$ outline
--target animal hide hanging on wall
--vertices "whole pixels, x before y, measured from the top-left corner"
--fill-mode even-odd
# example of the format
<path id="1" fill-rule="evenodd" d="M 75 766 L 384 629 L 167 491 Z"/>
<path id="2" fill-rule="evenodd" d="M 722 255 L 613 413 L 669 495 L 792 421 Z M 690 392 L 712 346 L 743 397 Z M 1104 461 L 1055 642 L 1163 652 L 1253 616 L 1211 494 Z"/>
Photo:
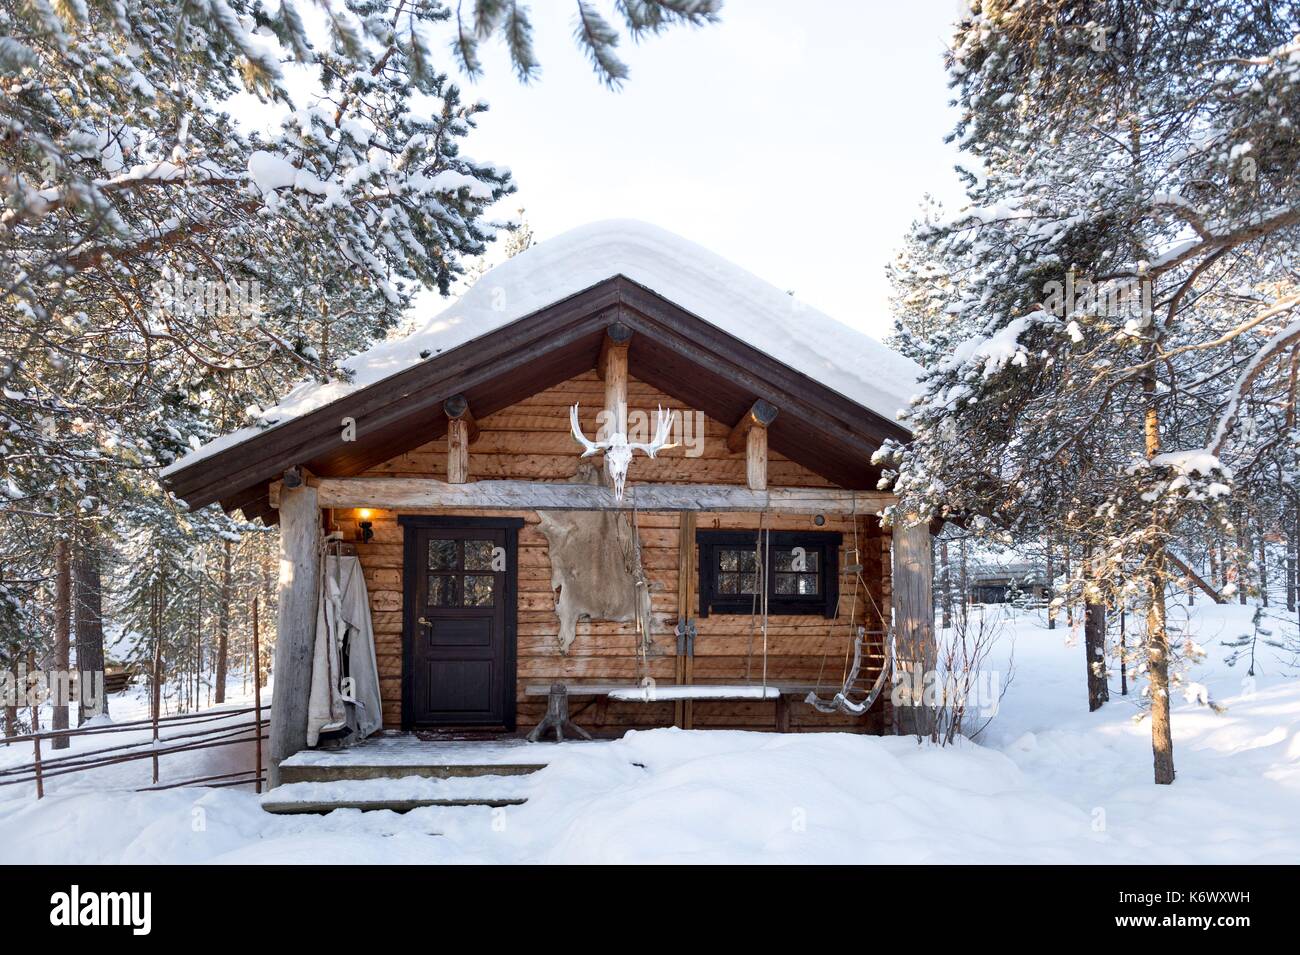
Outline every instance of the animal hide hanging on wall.
<path id="1" fill-rule="evenodd" d="M 620 511 L 539 511 L 540 527 L 547 540 L 552 573 L 551 585 L 556 594 L 556 612 L 559 619 L 558 641 L 562 652 L 567 653 L 575 639 L 577 622 L 581 619 L 621 622 L 638 621 L 641 652 L 649 651 L 652 619 L 649 582 L 642 565 L 639 539 L 630 517 Z M 588 461 L 580 462 L 574 477 L 575 482 L 597 485 L 607 484 L 601 470 Z"/>

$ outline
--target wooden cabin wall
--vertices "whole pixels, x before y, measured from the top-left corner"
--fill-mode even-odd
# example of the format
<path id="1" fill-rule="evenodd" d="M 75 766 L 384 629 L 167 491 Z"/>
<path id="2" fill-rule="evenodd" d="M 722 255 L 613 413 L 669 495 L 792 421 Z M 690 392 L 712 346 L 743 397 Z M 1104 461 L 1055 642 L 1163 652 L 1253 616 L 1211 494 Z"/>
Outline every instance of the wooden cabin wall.
<path id="1" fill-rule="evenodd" d="M 635 623 L 579 621 L 576 640 L 566 655 L 559 651 L 550 562 L 536 512 L 456 511 L 461 515 L 523 517 L 519 540 L 517 717 L 520 728 L 531 728 L 544 714 L 545 698 L 525 696 L 525 686 L 559 679 L 633 683 L 648 675 L 663 684 L 675 683 L 679 518 L 677 512 L 636 514 L 644 565 L 651 582 L 655 654 L 644 669 L 636 655 Z M 871 607 L 889 611 L 889 539 L 872 516 L 827 515 L 819 528 L 808 515 L 700 512 L 697 529 L 758 529 L 760 520 L 771 530 L 803 529 L 842 532 L 846 549 L 853 546 L 855 522 L 871 597 L 859 590 L 857 610 L 850 616 L 854 577 L 842 575 L 840 615 L 834 620 L 816 616 L 770 616 L 768 630 L 768 677 L 770 681 L 815 682 L 821 675 L 829 693 L 838 688 L 854 621 L 881 629 Z M 579 459 L 568 426 L 568 408 L 577 401 L 588 436 L 594 436 L 604 385 L 592 371 L 479 421 L 480 435 L 470 447 L 470 478 L 560 479 L 571 477 Z M 386 727 L 401 723 L 403 533 L 394 512 L 377 511 L 372 514 L 373 541 L 356 545 L 369 588 Z M 737 683 L 762 679 L 761 620 L 715 613 L 697 621 L 694 681 Z M 702 455 L 688 458 L 686 448 L 670 449 L 654 460 L 637 455 L 628 482 L 745 483 L 745 454 L 726 451 L 729 426 L 705 418 Z M 577 723 L 601 733 L 673 724 L 674 704 L 575 699 L 572 705 Z M 775 725 L 775 702 L 695 701 L 694 726 L 769 729 Z M 371 469 L 366 476 L 446 476 L 445 439 L 440 439 Z M 794 699 L 789 709 L 791 730 L 882 730 L 888 708 L 880 706 L 865 718 L 823 715 Z M 831 486 L 825 479 L 773 452 L 769 464 L 769 486 Z M 680 403 L 634 379 L 628 384 L 631 409 L 680 408 Z M 332 515 L 349 540 L 355 536 L 356 514 L 343 510 Z M 692 547 L 691 586 L 698 580 L 697 549 Z"/>

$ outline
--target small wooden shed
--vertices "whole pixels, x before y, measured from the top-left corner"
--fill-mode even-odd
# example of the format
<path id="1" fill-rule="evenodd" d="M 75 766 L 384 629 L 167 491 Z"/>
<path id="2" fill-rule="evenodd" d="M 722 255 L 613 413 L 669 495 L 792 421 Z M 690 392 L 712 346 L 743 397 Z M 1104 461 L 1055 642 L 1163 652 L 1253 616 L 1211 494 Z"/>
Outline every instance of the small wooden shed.
<path id="1" fill-rule="evenodd" d="M 224 436 L 165 469 L 164 482 L 193 508 L 213 503 L 280 526 L 282 555 L 272 737 L 273 761 L 301 749 L 321 553 L 330 534 L 353 545 L 366 573 L 386 727 L 515 732 L 541 720 L 552 683 L 567 686 L 575 723 L 599 734 L 656 726 L 882 732 L 892 725 L 887 692 L 864 714 L 820 711 L 802 701 L 810 690 L 828 698 L 841 688 L 856 639 L 864 652 L 859 682 L 869 685 L 884 661 L 889 625 L 907 643 L 898 656 L 918 658 L 930 628 L 929 535 L 925 526 L 889 530 L 877 516 L 893 499 L 880 491 L 872 456 L 885 440 L 909 437 L 894 415 L 914 389 L 918 366 L 694 244 L 640 222 L 592 225 L 539 244 L 485 274 L 465 296 L 412 335 L 355 357 L 351 382 L 301 385 L 256 426 Z M 623 497 L 584 466 L 571 418 L 589 439 L 621 433 L 631 442 L 651 443 L 658 407 L 672 412 L 671 444 L 652 456 L 633 450 Z M 574 600 L 607 570 L 612 579 L 628 574 L 641 611 L 612 620 Z M 593 533 L 618 536 L 625 560 L 582 566 L 600 540 L 557 554 L 556 537 L 583 515 L 607 515 Z"/>

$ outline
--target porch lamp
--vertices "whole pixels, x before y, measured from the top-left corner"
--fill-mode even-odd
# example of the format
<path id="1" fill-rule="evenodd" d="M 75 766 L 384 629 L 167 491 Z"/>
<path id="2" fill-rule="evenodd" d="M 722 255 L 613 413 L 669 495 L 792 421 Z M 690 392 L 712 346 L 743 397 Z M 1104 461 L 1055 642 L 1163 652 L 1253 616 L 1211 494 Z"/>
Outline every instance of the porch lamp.
<path id="1" fill-rule="evenodd" d="M 373 524 L 371 520 L 372 514 L 371 509 L 358 509 L 360 536 L 361 543 L 367 543 L 374 537 Z"/>

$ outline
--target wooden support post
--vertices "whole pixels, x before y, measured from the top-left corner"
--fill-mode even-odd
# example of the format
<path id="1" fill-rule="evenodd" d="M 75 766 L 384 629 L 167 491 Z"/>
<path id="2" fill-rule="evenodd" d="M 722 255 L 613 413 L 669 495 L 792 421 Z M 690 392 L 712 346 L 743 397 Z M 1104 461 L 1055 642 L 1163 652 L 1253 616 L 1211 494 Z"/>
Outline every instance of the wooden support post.
<path id="1" fill-rule="evenodd" d="M 896 663 L 908 680 L 914 695 L 923 686 L 926 674 L 934 670 L 936 665 L 936 649 L 933 625 L 932 564 L 931 534 L 928 523 L 904 518 L 894 526 L 892 537 L 892 587 L 896 640 Z M 919 700 L 914 699 L 895 710 L 896 724 L 903 733 L 929 734 L 931 715 Z"/>
<path id="2" fill-rule="evenodd" d="M 42 772 L 42 759 L 39 728 L 34 716 L 33 723 L 34 761 L 33 763 L 36 798 L 41 799 L 44 795 L 44 786 Z M 32 707 L 34 712 L 36 708 Z"/>
<path id="3" fill-rule="evenodd" d="M 603 343 L 596 373 L 605 381 L 605 408 L 607 432 L 627 434 L 628 420 L 628 351 L 632 334 L 632 330 L 620 323 L 609 326 Z"/>
<path id="4" fill-rule="evenodd" d="M 554 730 L 557 742 L 564 742 L 566 730 L 573 736 L 588 740 L 593 738 L 585 729 L 570 720 L 567 686 L 561 682 L 552 682 L 550 689 L 546 714 L 527 736 L 528 742 L 537 742 L 547 730 Z"/>
<path id="5" fill-rule="evenodd" d="M 456 395 L 444 402 L 444 409 L 449 420 L 448 425 L 447 445 L 448 453 L 447 468 L 448 484 L 465 484 L 469 478 L 469 445 L 478 437 L 478 426 L 463 395 Z"/>
<path id="6" fill-rule="evenodd" d="M 777 696 L 775 703 L 775 730 L 779 733 L 790 733 L 790 721 L 789 702 L 787 696 L 783 693 Z"/>
<path id="7" fill-rule="evenodd" d="M 254 660 L 255 742 L 255 791 L 260 794 L 263 786 L 262 723 L 259 623 L 259 595 L 255 594 L 252 609 L 252 652 Z"/>
<path id="8" fill-rule="evenodd" d="M 746 470 L 748 487 L 753 490 L 767 490 L 768 441 L 767 434 L 768 427 L 776 418 L 778 411 L 777 406 L 759 398 L 751 407 L 732 430 L 727 441 L 728 450 L 736 454 L 743 448 L 746 454 Z"/>
<path id="9" fill-rule="evenodd" d="M 307 483 L 291 489 L 286 480 L 280 496 L 280 566 L 278 596 L 278 618 L 270 735 L 270 787 L 279 785 L 279 763 L 306 747 L 308 700 L 314 648 L 320 554 L 320 521 L 316 488 Z"/>
<path id="10" fill-rule="evenodd" d="M 678 514 L 679 522 L 678 613 L 679 625 L 684 635 L 689 633 L 694 615 L 694 556 L 696 521 L 697 514 L 693 511 L 683 511 Z M 676 660 L 675 675 L 678 685 L 689 685 L 693 680 L 693 638 L 679 640 L 679 652 Z M 688 700 L 680 700 L 675 703 L 675 725 L 690 729 L 693 722 L 693 703 Z"/>
<path id="11" fill-rule="evenodd" d="M 767 428 L 762 426 L 755 426 L 749 430 L 747 437 L 746 454 L 746 471 L 748 488 L 755 490 L 767 490 L 768 453 Z"/>

